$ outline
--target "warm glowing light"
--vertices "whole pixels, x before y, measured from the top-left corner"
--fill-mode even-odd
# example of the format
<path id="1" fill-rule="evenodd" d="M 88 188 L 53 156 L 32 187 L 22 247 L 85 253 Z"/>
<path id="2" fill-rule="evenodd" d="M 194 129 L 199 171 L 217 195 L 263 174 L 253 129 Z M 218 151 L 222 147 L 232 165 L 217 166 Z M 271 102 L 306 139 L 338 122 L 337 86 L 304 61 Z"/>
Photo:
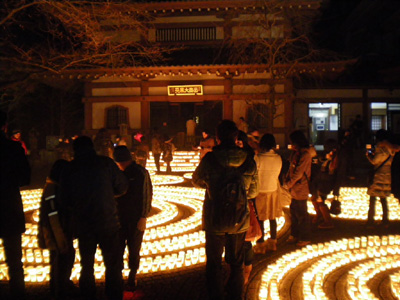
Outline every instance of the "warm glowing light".
<path id="1" fill-rule="evenodd" d="M 201 189 L 176 186 L 167 186 L 167 184 L 182 182 L 184 178 L 177 176 L 169 176 L 153 175 L 154 189 L 153 205 L 154 213 L 147 221 L 147 227 L 140 252 L 141 258 L 138 273 L 160 272 L 178 268 L 188 267 L 205 262 L 205 233 L 201 229 L 201 217 L 205 190 Z M 24 204 L 24 211 L 33 214 L 32 223 L 26 223 L 26 232 L 22 235 L 23 260 L 25 272 L 25 281 L 36 282 L 49 280 L 49 251 L 38 248 L 37 236 L 38 228 L 37 223 L 39 219 L 38 212 L 42 189 L 21 191 Z M 98 248 L 95 255 L 95 278 L 104 278 L 104 266 L 101 252 Z M 8 280 L 7 270 L 2 243 L 0 238 L 0 280 Z M 80 272 L 80 257 L 77 240 L 74 240 L 74 246 L 77 250 L 75 262 L 72 272 L 71 279 L 78 280 Z M 124 265 L 123 276 L 128 276 L 128 266 L 127 262 L 128 254 L 126 249 L 124 256 Z M 278 223 L 278 231 L 284 226 L 284 218 L 279 218 Z M 268 237 L 268 224 L 266 224 L 266 234 Z"/>
<path id="2" fill-rule="evenodd" d="M 302 293 L 304 299 L 330 299 L 325 293 L 324 286 L 329 276 L 342 268 L 342 276 L 346 276 L 345 280 L 346 284 L 342 292 L 347 294 L 346 298 L 353 299 L 378 299 L 371 291 L 367 283 L 376 276 L 391 269 L 398 269 L 400 265 L 400 235 L 390 235 L 388 236 L 365 236 L 310 245 L 298 250 L 284 255 L 273 264 L 268 266 L 267 270 L 263 273 L 259 291 L 259 299 L 280 299 L 285 297 L 281 294 L 280 284 L 286 277 L 290 277 L 292 273 L 297 274 L 302 274 Z M 394 294 L 398 291 L 398 286 L 396 285 L 399 280 L 399 274 L 395 273 L 391 278 L 392 285 L 391 287 Z"/>
<path id="3" fill-rule="evenodd" d="M 173 155 L 173 160 L 171 163 L 172 172 L 193 172 L 198 165 L 200 156 L 198 151 L 176 151 Z M 150 152 L 150 157 L 147 161 L 146 168 L 150 171 L 155 172 L 156 168 L 152 154 Z M 160 171 L 166 172 L 166 163 L 160 160 Z"/>
<path id="4" fill-rule="evenodd" d="M 346 219 L 363 220 L 367 220 L 367 216 L 369 207 L 369 196 L 367 193 L 367 188 L 360 188 L 346 187 L 340 189 L 340 194 L 339 199 L 341 202 L 342 213 L 337 216 L 332 215 L 333 217 L 338 218 Z M 387 200 L 388 203 L 389 217 L 390 220 L 400 220 L 400 208 L 399 201 L 391 195 Z M 382 220 L 382 208 L 379 200 L 377 200 L 376 209 L 375 220 Z M 308 211 L 313 214 L 315 214 L 315 211 L 311 202 L 308 200 Z M 327 202 L 329 206 L 329 198 L 334 197 L 330 195 Z"/>

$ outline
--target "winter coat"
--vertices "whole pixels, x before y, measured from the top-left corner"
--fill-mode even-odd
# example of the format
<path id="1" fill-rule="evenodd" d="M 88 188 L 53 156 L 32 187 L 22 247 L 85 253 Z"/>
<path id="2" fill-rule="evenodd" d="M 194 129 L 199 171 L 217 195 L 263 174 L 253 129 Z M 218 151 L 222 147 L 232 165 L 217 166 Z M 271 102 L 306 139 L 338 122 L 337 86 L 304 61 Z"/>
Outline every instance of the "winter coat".
<path id="1" fill-rule="evenodd" d="M 199 144 L 200 150 L 200 160 L 204 157 L 206 153 L 211 152 L 213 147 L 215 146 L 215 140 L 213 137 L 209 136 L 205 139 L 202 139 Z"/>
<path id="2" fill-rule="evenodd" d="M 173 153 L 176 149 L 173 143 L 171 142 L 164 142 L 163 147 L 162 160 L 165 162 L 169 162 L 173 161 Z"/>
<path id="3" fill-rule="evenodd" d="M 238 147 L 233 143 L 231 144 L 222 144 L 214 147 L 212 152 L 207 153 L 201 161 L 193 174 L 192 179 L 193 184 L 196 186 L 208 189 L 211 184 L 213 186 L 218 185 L 218 180 L 225 171 L 224 166 L 240 168 L 243 173 L 247 194 L 247 198 L 251 199 L 256 197 L 258 193 L 258 177 L 256 164 L 253 157 L 248 155 L 247 151 Z M 208 192 L 206 192 L 203 207 L 203 223 L 202 221 L 203 230 L 210 232 L 223 234 L 222 232 L 218 232 L 213 228 L 211 218 L 211 200 Z M 249 218 L 247 216 L 242 223 L 235 227 L 235 229 L 227 233 L 232 234 L 244 232 L 249 228 Z M 221 166 L 215 165 L 215 156 L 219 163 Z"/>
<path id="4" fill-rule="evenodd" d="M 11 235 L 21 234 L 25 232 L 25 220 L 22 199 L 20 193 L 20 187 L 28 185 L 30 181 L 30 167 L 23 148 L 19 142 L 15 142 L 7 139 L 4 134 L 0 131 L 0 237 Z"/>
<path id="5" fill-rule="evenodd" d="M 120 228 L 115 197 L 123 195 L 128 190 L 128 181 L 112 159 L 108 157 L 97 155 L 94 150 L 76 156 L 70 163 L 64 171 L 61 178 L 61 194 L 62 200 L 72 212 L 78 237 L 83 233 L 96 234 L 100 235 L 115 232 Z"/>
<path id="6" fill-rule="evenodd" d="M 58 183 L 47 177 L 45 186 L 43 190 L 39 212 L 38 235 L 38 244 L 40 248 L 44 249 L 57 250 L 64 253 L 68 250 L 68 240 L 72 240 L 72 230 L 71 223 L 66 211 L 64 211 L 62 205 L 60 197 L 60 187 Z"/>
<path id="7" fill-rule="evenodd" d="M 159 134 L 155 134 L 152 139 L 151 142 L 152 146 L 151 148 L 153 155 L 161 154 L 162 152 L 162 147 L 161 136 Z"/>
<path id="8" fill-rule="evenodd" d="M 140 218 L 146 218 L 149 214 L 151 210 L 152 197 L 153 193 L 151 178 L 147 170 L 143 167 L 133 161 L 123 172 L 129 182 L 129 187 L 126 193 L 120 197 L 117 198 L 118 215 L 122 226 L 127 226 L 130 224 L 136 225 Z"/>
<path id="9" fill-rule="evenodd" d="M 278 186 L 279 182 L 278 178 L 282 167 L 282 161 L 281 157 L 272 150 L 268 152 L 260 153 L 255 156 L 255 160 L 257 164 L 259 181 L 259 192 L 271 192 L 276 191 Z"/>
<path id="10" fill-rule="evenodd" d="M 400 152 L 398 152 L 394 157 L 391 167 L 391 186 L 394 197 L 400 200 Z"/>
<path id="11" fill-rule="evenodd" d="M 285 184 L 290 191 L 292 198 L 298 200 L 307 200 L 310 191 L 309 188 L 309 181 L 311 174 L 311 166 L 312 158 L 315 154 L 315 149 L 312 147 L 308 148 L 304 148 L 297 151 L 293 152 L 290 158 L 290 166 L 287 174 L 285 180 Z"/>
<path id="12" fill-rule="evenodd" d="M 282 166 L 282 160 L 280 155 L 276 154 L 274 150 L 270 150 L 269 152 L 263 152 L 256 155 L 255 160 L 257 164 L 259 183 L 259 193 L 256 199 L 256 203 L 257 213 L 260 220 L 271 220 L 281 216 L 282 214 L 282 205 L 278 188 L 280 184 L 279 180 L 279 176 Z"/>
<path id="13" fill-rule="evenodd" d="M 368 188 L 367 194 L 371 196 L 384 197 L 388 197 L 391 193 L 391 166 L 392 162 L 395 152 L 390 148 L 383 142 L 381 142 L 376 145 L 374 157 L 366 156 L 375 169 L 376 169 L 384 162 L 386 163 L 375 172 L 373 179 L 373 183 Z M 388 157 L 389 158 L 386 162 L 385 161 Z"/>

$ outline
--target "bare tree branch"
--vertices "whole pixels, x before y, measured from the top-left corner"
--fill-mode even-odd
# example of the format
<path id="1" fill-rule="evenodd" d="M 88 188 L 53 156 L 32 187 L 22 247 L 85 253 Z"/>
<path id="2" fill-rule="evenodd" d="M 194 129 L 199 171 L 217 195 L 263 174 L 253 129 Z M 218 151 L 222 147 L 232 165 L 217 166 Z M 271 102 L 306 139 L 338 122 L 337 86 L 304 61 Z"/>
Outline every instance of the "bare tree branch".
<path id="1" fill-rule="evenodd" d="M 318 14 L 318 10 L 300 9 L 297 8 L 305 3 L 298 1 L 261 0 L 253 2 L 258 9 L 250 19 L 232 22 L 232 36 L 226 38 L 220 53 L 225 53 L 230 63 L 235 64 L 259 64 L 266 65 L 270 76 L 266 83 L 269 87 L 265 101 L 267 115 L 256 108 L 260 101 L 246 101 L 247 105 L 251 108 L 253 113 L 267 120 L 268 126 L 267 130 L 272 131 L 273 127 L 273 120 L 283 116 L 282 112 L 277 114 L 277 107 L 283 105 L 283 101 L 279 100 L 280 95 L 275 90 L 276 83 L 286 80 L 301 79 L 302 75 L 297 68 L 299 64 L 310 63 L 317 64 L 321 62 L 339 59 L 338 54 L 316 47 L 312 39 L 313 25 Z M 315 80 L 319 75 L 315 74 Z"/>

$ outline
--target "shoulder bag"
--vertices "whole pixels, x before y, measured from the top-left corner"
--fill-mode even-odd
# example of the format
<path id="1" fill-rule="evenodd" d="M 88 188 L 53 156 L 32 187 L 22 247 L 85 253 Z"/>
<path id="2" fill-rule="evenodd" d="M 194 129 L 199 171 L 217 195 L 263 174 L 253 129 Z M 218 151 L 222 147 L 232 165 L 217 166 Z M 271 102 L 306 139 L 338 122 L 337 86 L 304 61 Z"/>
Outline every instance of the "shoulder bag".
<path id="1" fill-rule="evenodd" d="M 376 169 L 372 168 L 371 169 L 368 174 L 367 182 L 367 186 L 370 187 L 373 183 L 374 178 L 375 174 L 379 169 L 385 165 L 387 161 L 391 158 L 391 157 L 390 153 L 386 160 L 379 165 Z"/>

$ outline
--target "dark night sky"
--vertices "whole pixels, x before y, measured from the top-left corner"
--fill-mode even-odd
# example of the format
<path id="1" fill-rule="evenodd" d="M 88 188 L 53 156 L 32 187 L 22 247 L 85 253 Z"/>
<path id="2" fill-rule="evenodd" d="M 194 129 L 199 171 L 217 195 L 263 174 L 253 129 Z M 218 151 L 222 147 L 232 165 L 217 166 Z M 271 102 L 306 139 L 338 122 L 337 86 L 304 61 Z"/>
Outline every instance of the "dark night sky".
<path id="1" fill-rule="evenodd" d="M 400 1 L 394 0 L 353 0 L 349 1 L 343 0 L 332 0 L 330 1 L 324 1 L 321 9 L 322 15 L 320 21 L 316 23 L 315 30 L 318 40 L 319 45 L 339 52 L 353 58 L 354 57 L 359 59 L 358 63 L 353 67 L 351 78 L 348 77 L 350 83 L 381 83 L 382 79 L 378 71 L 400 65 L 400 26 Z"/>

